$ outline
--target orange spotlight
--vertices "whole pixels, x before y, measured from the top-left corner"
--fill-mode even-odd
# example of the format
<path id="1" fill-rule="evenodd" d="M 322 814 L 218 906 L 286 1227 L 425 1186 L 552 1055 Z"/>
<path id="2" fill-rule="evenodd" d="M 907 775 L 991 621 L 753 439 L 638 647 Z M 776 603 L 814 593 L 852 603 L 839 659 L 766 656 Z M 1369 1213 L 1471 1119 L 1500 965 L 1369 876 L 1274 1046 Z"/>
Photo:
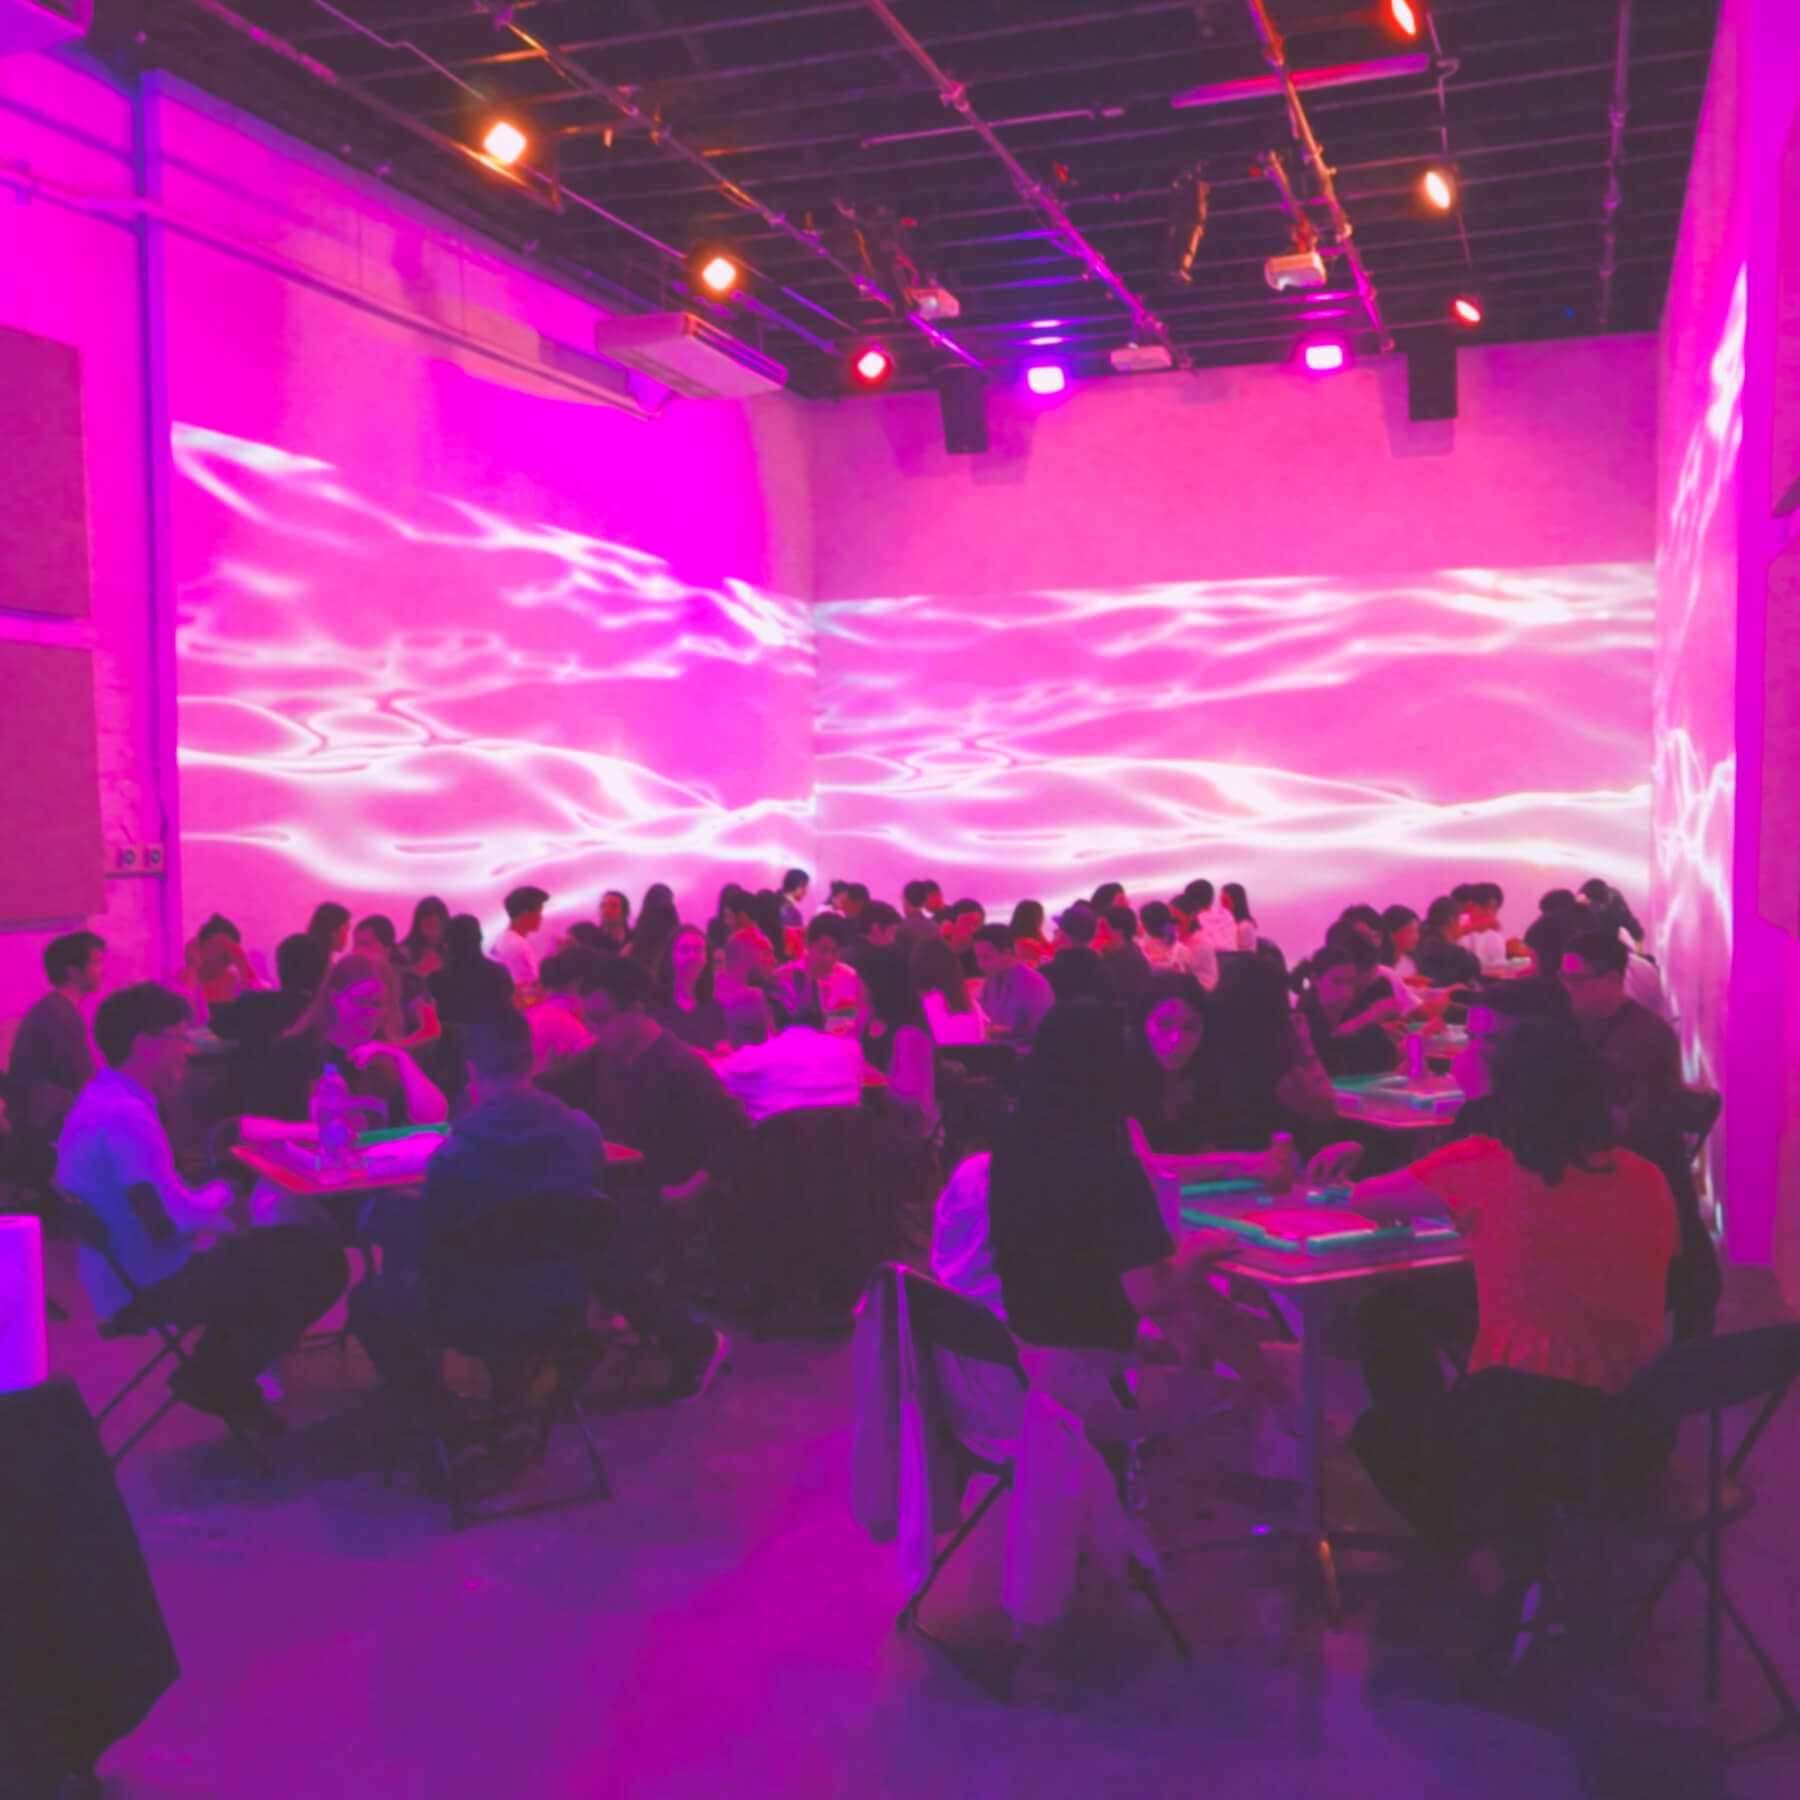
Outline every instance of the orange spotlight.
<path id="1" fill-rule="evenodd" d="M 700 281 L 713 294 L 722 296 L 730 291 L 738 282 L 740 271 L 738 265 L 725 255 L 714 255 L 703 264 L 699 272 Z"/>
<path id="2" fill-rule="evenodd" d="M 1405 37 L 1412 38 L 1418 37 L 1420 26 L 1418 12 L 1410 0 L 1389 0 L 1387 11 L 1391 22 Z"/>
<path id="3" fill-rule="evenodd" d="M 483 149 L 494 162 L 506 167 L 516 164 L 524 155 L 528 147 L 528 139 L 522 131 L 508 120 L 500 119 L 491 125 L 483 140 Z"/>
<path id="4" fill-rule="evenodd" d="M 1426 172 L 1421 188 L 1427 201 L 1438 210 L 1447 211 L 1455 204 L 1456 192 L 1454 180 L 1447 171 L 1435 168 Z"/>

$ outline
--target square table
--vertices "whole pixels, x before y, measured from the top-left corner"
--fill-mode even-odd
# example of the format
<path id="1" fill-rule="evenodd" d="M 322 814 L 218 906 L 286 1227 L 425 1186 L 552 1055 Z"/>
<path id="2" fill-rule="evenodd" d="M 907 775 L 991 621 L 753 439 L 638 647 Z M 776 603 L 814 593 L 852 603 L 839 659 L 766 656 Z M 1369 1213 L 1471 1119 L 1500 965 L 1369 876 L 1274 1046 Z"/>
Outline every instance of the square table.
<path id="1" fill-rule="evenodd" d="M 373 1173 L 365 1171 L 342 1181 L 330 1182 L 321 1180 L 308 1149 L 290 1140 L 267 1144 L 233 1146 L 233 1153 L 240 1163 L 288 1193 L 312 1197 L 388 1191 L 419 1186 L 425 1178 L 424 1168 Z M 446 1124 L 388 1128 L 358 1135 L 358 1148 L 427 1135 L 446 1140 L 452 1128 Z M 606 1159 L 609 1166 L 642 1162 L 641 1151 L 607 1142 Z"/>
<path id="2" fill-rule="evenodd" d="M 1470 1251 L 1454 1231 L 1384 1228 L 1359 1241 L 1341 1242 L 1322 1249 L 1290 1248 L 1247 1240 L 1244 1249 L 1217 1262 L 1217 1272 L 1257 1282 L 1286 1296 L 1300 1319 L 1302 1368 L 1301 1513 L 1297 1525 L 1266 1528 L 1242 1537 L 1210 1539 L 1184 1547 L 1200 1549 L 1257 1548 L 1285 1541 L 1298 1541 L 1306 1569 L 1316 1572 L 1328 1617 L 1335 1628 L 1343 1623 L 1334 1556 L 1340 1549 L 1405 1550 L 1412 1540 L 1381 1534 L 1331 1530 L 1324 1513 L 1324 1324 L 1330 1305 L 1369 1283 L 1467 1262 Z M 1255 1183 L 1229 1182 L 1190 1185 L 1181 1189 L 1174 1208 L 1180 1228 L 1195 1229 L 1231 1215 L 1249 1219 L 1272 1198 Z M 1323 1207 L 1310 1190 L 1296 1190 L 1279 1204 Z"/>

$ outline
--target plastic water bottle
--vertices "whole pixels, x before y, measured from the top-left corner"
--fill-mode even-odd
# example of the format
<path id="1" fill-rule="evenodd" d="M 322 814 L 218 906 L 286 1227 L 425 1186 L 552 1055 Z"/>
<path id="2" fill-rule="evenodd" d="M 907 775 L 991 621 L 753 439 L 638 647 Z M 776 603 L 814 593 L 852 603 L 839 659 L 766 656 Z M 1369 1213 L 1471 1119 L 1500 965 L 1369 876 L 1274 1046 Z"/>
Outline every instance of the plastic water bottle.
<path id="1" fill-rule="evenodd" d="M 1302 1172 L 1302 1164 L 1291 1135 L 1286 1133 L 1276 1133 L 1272 1139 L 1271 1152 L 1284 1163 L 1286 1171 L 1285 1187 L 1291 1189 L 1300 1179 Z"/>
<path id="2" fill-rule="evenodd" d="M 1427 1050 L 1423 1033 L 1419 1031 L 1409 1033 L 1406 1047 L 1405 1068 L 1407 1079 L 1415 1082 L 1423 1080 L 1427 1073 Z"/>
<path id="3" fill-rule="evenodd" d="M 325 1183 L 339 1183 L 348 1179 L 352 1171 L 353 1151 L 352 1118 L 348 1085 L 335 1065 L 327 1065 L 315 1087 L 311 1102 L 311 1118 L 317 1134 L 317 1161 L 320 1180 Z"/>

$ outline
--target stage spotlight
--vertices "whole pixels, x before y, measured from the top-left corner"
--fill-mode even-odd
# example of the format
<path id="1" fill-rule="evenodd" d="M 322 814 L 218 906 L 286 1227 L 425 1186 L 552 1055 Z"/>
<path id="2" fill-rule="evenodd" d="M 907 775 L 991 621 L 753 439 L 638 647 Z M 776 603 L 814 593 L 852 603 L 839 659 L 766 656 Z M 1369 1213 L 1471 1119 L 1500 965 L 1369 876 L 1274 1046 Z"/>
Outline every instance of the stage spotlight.
<path id="1" fill-rule="evenodd" d="M 1451 310 L 1454 321 L 1466 327 L 1479 326 L 1483 321 L 1484 315 L 1483 308 L 1477 300 L 1467 295 L 1457 297 L 1453 300 Z"/>
<path id="2" fill-rule="evenodd" d="M 508 120 L 502 119 L 491 124 L 483 139 L 482 146 L 486 154 L 496 163 L 510 168 L 521 159 L 528 147 L 528 139 L 522 131 Z"/>
<path id="3" fill-rule="evenodd" d="M 1048 364 L 1030 366 L 1026 373 L 1027 387 L 1033 394 L 1046 397 L 1062 392 L 1066 385 L 1065 371 L 1059 366 Z"/>
<path id="4" fill-rule="evenodd" d="M 1419 9 L 1409 0 L 1388 0 L 1386 10 L 1389 21 L 1400 33 L 1408 38 L 1417 38 L 1420 30 Z"/>
<path id="5" fill-rule="evenodd" d="M 1422 184 L 1422 191 L 1427 201 L 1438 210 L 1447 211 L 1455 204 L 1456 192 L 1453 177 L 1446 171 L 1434 167 L 1425 174 Z"/>
<path id="6" fill-rule="evenodd" d="M 1341 370 L 1347 361 L 1344 345 L 1335 341 L 1320 341 L 1306 345 L 1303 352 L 1304 365 L 1311 372 L 1319 374 Z"/>
<path id="7" fill-rule="evenodd" d="M 702 264 L 699 273 L 702 284 L 713 294 L 722 296 L 730 291 L 737 283 L 740 271 L 737 264 L 724 255 L 713 255 Z"/>
<path id="8" fill-rule="evenodd" d="M 851 370 L 854 380 L 863 387 L 872 388 L 882 385 L 891 376 L 894 366 L 892 357 L 881 347 L 870 344 L 852 355 Z"/>

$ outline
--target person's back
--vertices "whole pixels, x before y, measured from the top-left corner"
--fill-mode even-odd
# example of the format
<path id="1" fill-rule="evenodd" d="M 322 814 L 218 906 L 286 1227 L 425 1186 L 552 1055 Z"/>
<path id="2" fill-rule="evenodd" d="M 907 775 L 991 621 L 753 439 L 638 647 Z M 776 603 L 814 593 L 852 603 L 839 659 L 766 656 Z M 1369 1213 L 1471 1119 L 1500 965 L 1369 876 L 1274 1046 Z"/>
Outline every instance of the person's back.
<path id="1" fill-rule="evenodd" d="M 991 1158 L 987 1152 L 964 1158 L 944 1187 L 936 1203 L 929 1265 L 935 1280 L 1000 1317 L 1006 1317 L 1001 1281 L 995 1269 L 989 1222 L 989 1177 Z"/>
<path id="2" fill-rule="evenodd" d="M 864 1059 L 858 1040 L 799 1023 L 788 1024 L 764 1043 L 745 1046 L 713 1065 L 726 1090 L 738 1099 L 753 1124 L 781 1112 L 811 1107 L 859 1105 L 862 1094 Z"/>

